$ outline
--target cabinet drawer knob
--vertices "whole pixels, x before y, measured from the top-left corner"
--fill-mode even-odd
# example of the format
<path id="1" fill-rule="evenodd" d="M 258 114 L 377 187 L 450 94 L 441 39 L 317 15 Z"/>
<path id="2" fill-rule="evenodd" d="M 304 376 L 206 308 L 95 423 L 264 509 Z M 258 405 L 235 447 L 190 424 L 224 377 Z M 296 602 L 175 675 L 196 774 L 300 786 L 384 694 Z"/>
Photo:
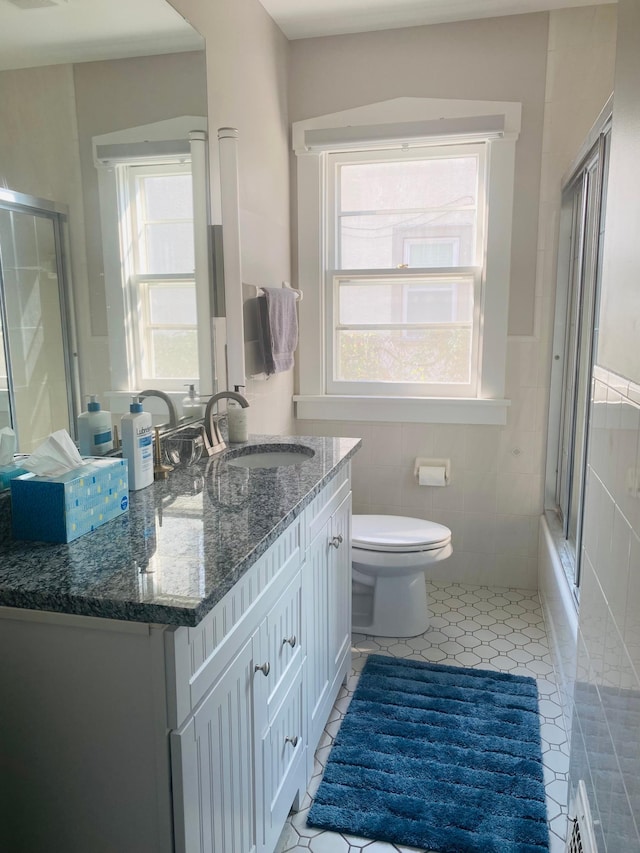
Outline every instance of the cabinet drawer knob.
<path id="1" fill-rule="evenodd" d="M 297 735 L 292 737 L 290 736 L 285 737 L 285 743 L 290 743 L 294 748 L 298 745 L 299 738 Z"/>
<path id="2" fill-rule="evenodd" d="M 265 677 L 269 675 L 270 669 L 270 662 L 266 662 L 261 665 L 255 665 L 254 670 L 256 672 L 261 671 Z"/>
<path id="3" fill-rule="evenodd" d="M 340 533 L 336 536 L 332 537 L 329 544 L 335 548 L 337 549 L 343 541 L 343 537 Z"/>
<path id="4" fill-rule="evenodd" d="M 291 637 L 283 639 L 282 644 L 282 645 L 289 644 L 292 648 L 295 647 L 297 643 L 297 639 L 295 635 L 292 635 Z"/>

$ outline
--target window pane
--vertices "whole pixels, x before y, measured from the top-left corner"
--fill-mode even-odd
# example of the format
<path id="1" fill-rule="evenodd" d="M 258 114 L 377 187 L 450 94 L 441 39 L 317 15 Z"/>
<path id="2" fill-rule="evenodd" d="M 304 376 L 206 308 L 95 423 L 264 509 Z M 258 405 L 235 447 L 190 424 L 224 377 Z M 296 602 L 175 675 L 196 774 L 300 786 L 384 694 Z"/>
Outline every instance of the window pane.
<path id="1" fill-rule="evenodd" d="M 396 162 L 366 163 L 341 166 L 340 173 L 341 211 L 402 210 L 418 208 L 476 206 L 477 190 L 478 158 L 474 156 L 417 160 L 400 160 Z"/>
<path id="2" fill-rule="evenodd" d="M 142 273 L 160 274 L 181 273 L 192 272 L 194 268 L 194 251 L 193 224 L 185 223 L 146 224 L 145 229 L 146 259 L 146 268 L 143 261 Z"/>
<path id="3" fill-rule="evenodd" d="M 338 300 L 339 310 L 339 322 L 343 325 L 413 323 L 473 323 L 473 280 L 469 277 L 452 279 L 420 279 L 391 281 L 387 280 L 340 280 Z"/>
<path id="4" fill-rule="evenodd" d="M 168 378 L 190 378 L 198 375 L 197 330 L 161 330 L 155 329 L 151 330 L 152 362 L 150 377 L 155 379 Z"/>
<path id="5" fill-rule="evenodd" d="M 151 324 L 176 325 L 197 325 L 197 315 L 195 286 L 192 282 L 184 285 L 148 284 L 149 312 Z"/>
<path id="6" fill-rule="evenodd" d="M 468 328 L 442 328 L 444 329 L 413 330 L 408 334 L 401 330 L 363 331 L 346 330 L 337 332 L 337 379 L 342 381 L 468 384 L 470 380 L 472 329 Z"/>
<path id="7" fill-rule="evenodd" d="M 476 215 L 474 211 L 426 211 L 417 213 L 403 213 L 357 216 L 341 216 L 339 222 L 340 251 L 338 261 L 338 269 L 377 269 L 396 268 L 404 263 L 410 266 L 447 266 L 451 265 L 470 266 L 475 265 Z"/>
<path id="8" fill-rule="evenodd" d="M 192 181 L 190 174 L 139 177 L 141 189 L 144 194 L 146 203 L 146 220 L 173 220 L 180 219 L 193 220 Z"/>

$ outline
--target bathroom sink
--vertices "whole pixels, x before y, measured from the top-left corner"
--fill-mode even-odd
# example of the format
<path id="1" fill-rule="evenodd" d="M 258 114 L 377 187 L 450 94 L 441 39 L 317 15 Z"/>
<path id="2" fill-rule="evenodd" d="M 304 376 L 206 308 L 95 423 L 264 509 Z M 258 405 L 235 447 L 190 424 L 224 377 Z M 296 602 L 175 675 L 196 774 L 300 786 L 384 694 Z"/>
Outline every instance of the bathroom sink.
<path id="1" fill-rule="evenodd" d="M 274 444 L 246 448 L 238 452 L 238 454 L 226 460 L 229 465 L 251 469 L 262 468 L 275 468 L 299 464 L 308 460 L 315 455 L 315 451 L 310 448 L 300 445 L 282 445 Z"/>

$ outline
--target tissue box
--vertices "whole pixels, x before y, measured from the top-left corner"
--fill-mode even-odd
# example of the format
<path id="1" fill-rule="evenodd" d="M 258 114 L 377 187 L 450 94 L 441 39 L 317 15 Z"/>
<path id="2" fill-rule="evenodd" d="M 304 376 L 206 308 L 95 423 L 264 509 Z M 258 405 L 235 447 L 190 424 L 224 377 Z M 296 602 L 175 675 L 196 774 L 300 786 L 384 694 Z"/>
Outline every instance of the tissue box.
<path id="1" fill-rule="evenodd" d="M 9 465 L 5 466 L 0 466 L 0 491 L 9 489 L 11 480 L 16 477 L 27 473 L 26 469 L 19 467 L 16 465 Z"/>
<path id="2" fill-rule="evenodd" d="M 104 523 L 124 513 L 128 508 L 128 468 L 126 459 L 89 458 L 82 467 L 55 478 L 42 477 L 31 474 L 25 474 L 11 480 L 12 528 L 14 538 L 41 541 L 66 543 L 74 540 Z"/>

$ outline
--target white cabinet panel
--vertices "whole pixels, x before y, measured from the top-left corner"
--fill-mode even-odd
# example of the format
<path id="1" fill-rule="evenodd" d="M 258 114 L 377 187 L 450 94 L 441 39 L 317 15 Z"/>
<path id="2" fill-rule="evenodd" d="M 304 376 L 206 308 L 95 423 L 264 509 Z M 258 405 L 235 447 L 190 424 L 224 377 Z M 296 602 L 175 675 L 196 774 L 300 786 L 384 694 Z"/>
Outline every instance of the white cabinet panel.
<path id="1" fill-rule="evenodd" d="M 330 605 L 329 610 L 329 664 L 334 675 L 338 672 L 346 654 L 350 654 L 351 636 L 351 595 L 352 591 L 351 572 L 351 494 L 349 493 L 331 518 L 330 540 L 338 546 L 333 548 L 329 569 L 329 588 L 328 593 Z"/>
<path id="2" fill-rule="evenodd" d="M 184 729 L 171 735 L 174 793 L 174 810 L 177 853 L 208 853 L 233 850 L 237 853 L 251 853 L 256 849 L 253 765 L 253 712 L 252 683 L 255 676 L 252 643 L 250 638 Z"/>

